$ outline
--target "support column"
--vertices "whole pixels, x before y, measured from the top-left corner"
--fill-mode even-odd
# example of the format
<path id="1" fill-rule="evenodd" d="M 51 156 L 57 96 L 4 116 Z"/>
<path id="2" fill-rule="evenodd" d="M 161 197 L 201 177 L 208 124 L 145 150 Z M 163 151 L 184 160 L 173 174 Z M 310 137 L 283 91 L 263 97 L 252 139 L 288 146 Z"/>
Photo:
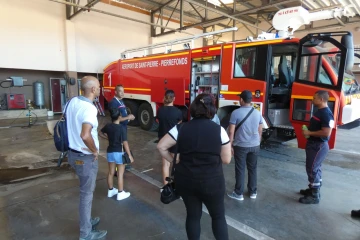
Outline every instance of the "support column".
<path id="1" fill-rule="evenodd" d="M 78 89 L 77 72 L 76 53 L 75 28 L 74 23 L 68 20 L 65 20 L 65 38 L 66 50 L 65 54 L 66 62 L 66 71 L 67 75 L 71 78 L 75 78 L 75 85 L 71 85 L 68 81 L 67 85 L 68 95 L 67 97 L 70 98 L 78 95 Z"/>

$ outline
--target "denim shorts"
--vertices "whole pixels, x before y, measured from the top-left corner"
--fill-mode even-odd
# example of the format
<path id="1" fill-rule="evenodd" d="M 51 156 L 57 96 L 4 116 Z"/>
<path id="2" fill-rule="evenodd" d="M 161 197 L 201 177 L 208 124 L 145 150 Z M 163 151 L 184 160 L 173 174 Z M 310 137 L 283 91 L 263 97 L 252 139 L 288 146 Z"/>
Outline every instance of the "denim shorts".
<path id="1" fill-rule="evenodd" d="M 123 152 L 110 152 L 112 153 L 107 153 L 107 160 L 110 164 L 111 163 L 115 162 L 117 164 L 123 164 L 122 155 L 123 157 Z"/>

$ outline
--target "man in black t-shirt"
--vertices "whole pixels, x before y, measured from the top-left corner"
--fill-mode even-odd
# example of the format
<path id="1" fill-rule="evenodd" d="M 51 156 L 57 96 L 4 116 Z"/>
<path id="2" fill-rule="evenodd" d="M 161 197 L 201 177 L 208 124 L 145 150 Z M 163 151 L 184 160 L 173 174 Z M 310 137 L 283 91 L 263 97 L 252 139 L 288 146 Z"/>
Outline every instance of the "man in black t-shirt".
<path id="1" fill-rule="evenodd" d="M 301 191 L 299 192 L 305 196 L 299 199 L 299 202 L 305 204 L 317 204 L 320 200 L 320 188 L 322 184 L 321 171 L 321 164 L 325 159 L 329 150 L 328 141 L 335 124 L 333 114 L 327 105 L 329 97 L 328 91 L 321 90 L 316 92 L 313 98 L 313 105 L 318 108 L 318 111 L 314 113 L 310 121 L 309 130 L 303 129 L 303 134 L 308 140 L 306 146 L 306 171 L 308 176 L 309 188 Z"/>

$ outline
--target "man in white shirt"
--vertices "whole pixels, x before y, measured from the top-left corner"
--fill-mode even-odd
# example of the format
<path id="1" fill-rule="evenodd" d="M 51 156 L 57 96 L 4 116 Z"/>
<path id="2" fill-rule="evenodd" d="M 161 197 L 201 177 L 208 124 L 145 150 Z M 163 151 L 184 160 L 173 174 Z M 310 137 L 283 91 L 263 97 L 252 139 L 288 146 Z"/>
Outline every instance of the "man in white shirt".
<path id="1" fill-rule="evenodd" d="M 80 201 L 79 208 L 80 230 L 80 240 L 95 239 L 102 239 L 108 232 L 104 230 L 100 231 L 93 228 L 99 223 L 100 218 L 91 218 L 91 213 L 93 194 L 95 188 L 98 169 L 98 158 L 99 144 L 97 128 L 98 127 L 97 110 L 93 103 L 94 99 L 100 95 L 100 84 L 97 78 L 90 76 L 85 76 L 81 81 L 81 88 L 84 94 L 81 96 L 75 97 L 71 99 L 66 110 L 67 127 L 69 143 L 68 163 L 74 168 L 80 182 Z"/>

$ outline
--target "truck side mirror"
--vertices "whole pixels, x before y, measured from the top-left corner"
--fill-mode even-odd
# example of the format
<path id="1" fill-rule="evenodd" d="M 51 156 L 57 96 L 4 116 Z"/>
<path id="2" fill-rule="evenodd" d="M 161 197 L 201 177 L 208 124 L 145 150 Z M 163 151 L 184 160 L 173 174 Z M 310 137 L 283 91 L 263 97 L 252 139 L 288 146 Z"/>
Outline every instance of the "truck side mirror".
<path id="1" fill-rule="evenodd" d="M 345 70 L 347 71 L 351 71 L 353 67 L 354 63 L 354 51 L 353 36 L 351 32 L 348 32 L 348 34 L 343 36 L 342 36 L 341 40 L 341 44 L 344 45 L 347 49 L 347 57 L 345 63 Z"/>

